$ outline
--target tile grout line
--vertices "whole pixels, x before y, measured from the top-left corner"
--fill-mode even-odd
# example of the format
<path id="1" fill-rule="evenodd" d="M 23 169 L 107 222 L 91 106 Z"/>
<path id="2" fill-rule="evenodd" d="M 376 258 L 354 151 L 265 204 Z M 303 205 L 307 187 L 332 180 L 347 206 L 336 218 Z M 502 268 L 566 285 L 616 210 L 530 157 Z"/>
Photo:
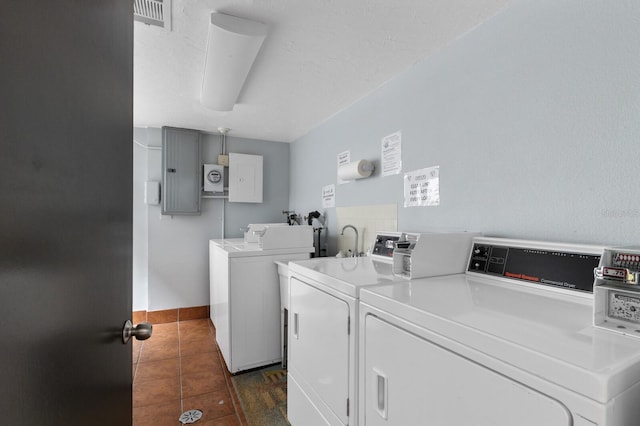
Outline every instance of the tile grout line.
<path id="1" fill-rule="evenodd" d="M 137 358 L 133 364 L 135 364 L 135 367 L 132 378 L 132 397 L 133 395 L 133 386 L 135 382 L 135 379 L 138 373 L 139 362 L 142 350 L 142 349 L 144 345 L 145 344 L 141 343 L 140 348 L 139 352 L 138 350 Z M 133 341 L 132 343 L 132 352 L 133 350 Z"/>
<path id="2" fill-rule="evenodd" d="M 183 393 L 182 389 L 183 387 L 182 380 L 182 363 L 181 346 L 182 346 L 180 329 L 181 331 L 180 323 L 181 322 L 177 321 L 178 341 L 178 354 L 179 372 L 179 376 L 180 398 L 180 417 L 184 411 Z"/>
<path id="3" fill-rule="evenodd" d="M 243 425 L 242 419 L 239 413 L 242 412 L 243 416 L 246 421 L 246 416 L 245 416 L 241 406 L 240 407 L 236 405 L 236 400 L 237 398 L 239 403 L 239 397 L 236 392 L 231 382 L 231 378 L 230 373 L 227 369 L 216 341 L 216 352 L 223 371 L 226 386 L 229 393 L 236 417 L 240 425 Z"/>

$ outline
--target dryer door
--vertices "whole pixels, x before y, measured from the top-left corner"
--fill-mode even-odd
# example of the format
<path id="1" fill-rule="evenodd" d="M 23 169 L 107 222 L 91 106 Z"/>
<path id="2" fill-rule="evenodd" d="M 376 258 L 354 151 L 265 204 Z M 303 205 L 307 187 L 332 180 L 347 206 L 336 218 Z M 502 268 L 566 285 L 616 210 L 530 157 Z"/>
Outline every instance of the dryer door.
<path id="1" fill-rule="evenodd" d="M 512 380 L 468 359 L 384 321 L 370 314 L 365 317 L 364 358 L 364 421 L 367 426 L 386 425 L 416 425 L 425 423 L 442 426 L 472 425 L 477 426 L 572 426 L 572 415 L 560 402 Z"/>
<path id="2" fill-rule="evenodd" d="M 328 408 L 333 416 L 339 419 L 342 424 L 348 424 L 347 407 L 347 400 L 349 396 L 349 337 L 348 332 L 349 306 L 347 302 L 292 277 L 290 283 L 289 338 L 289 371 L 298 381 L 300 385 L 313 400 L 312 404 L 323 411 Z M 296 424 L 293 418 L 291 424 Z M 329 416 L 325 411 L 323 415 Z"/>

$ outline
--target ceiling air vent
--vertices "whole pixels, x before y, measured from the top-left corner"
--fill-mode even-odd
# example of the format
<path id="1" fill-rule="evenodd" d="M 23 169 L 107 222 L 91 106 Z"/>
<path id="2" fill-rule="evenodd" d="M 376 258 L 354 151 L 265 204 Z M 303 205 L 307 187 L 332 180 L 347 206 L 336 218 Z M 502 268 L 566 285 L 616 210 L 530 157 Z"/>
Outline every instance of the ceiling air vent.
<path id="1" fill-rule="evenodd" d="M 134 20 L 142 22 L 146 24 L 158 26 L 170 31 L 171 29 L 171 0 L 134 0 Z"/>

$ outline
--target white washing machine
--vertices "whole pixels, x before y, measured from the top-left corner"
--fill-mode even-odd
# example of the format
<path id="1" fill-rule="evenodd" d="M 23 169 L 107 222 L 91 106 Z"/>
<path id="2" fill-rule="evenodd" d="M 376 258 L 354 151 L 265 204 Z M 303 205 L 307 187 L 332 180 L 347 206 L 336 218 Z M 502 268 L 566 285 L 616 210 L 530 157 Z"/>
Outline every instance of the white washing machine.
<path id="1" fill-rule="evenodd" d="M 299 234 L 307 231 L 286 226 L 281 229 L 274 227 L 266 235 L 276 232 L 282 238 L 273 238 L 279 248 L 269 248 L 260 242 L 248 242 L 244 239 L 210 240 L 209 246 L 210 260 L 210 317 L 216 329 L 216 339 L 228 369 L 232 373 L 275 363 L 282 361 L 280 322 L 280 287 L 276 261 L 306 260 L 314 250 L 312 230 L 306 238 L 301 238 Z M 295 237 L 287 240 L 286 234 L 290 234 Z"/>
<path id="2" fill-rule="evenodd" d="M 358 300 L 360 289 L 373 285 L 405 279 L 393 273 L 393 252 L 398 240 L 406 241 L 416 253 L 432 253 L 431 250 L 419 248 L 439 245 L 442 261 L 434 263 L 433 270 L 439 273 L 455 273 L 464 270 L 466 262 L 449 262 L 445 259 L 457 259 L 469 250 L 472 237 L 478 233 L 412 234 L 406 239 L 407 234 L 383 234 L 378 234 L 373 250 L 374 256 L 347 258 L 321 258 L 289 263 L 290 281 L 288 360 L 288 419 L 293 426 L 334 425 L 357 425 Z M 404 262 L 405 269 L 410 269 L 419 259 L 414 258 Z"/>
<path id="3" fill-rule="evenodd" d="M 628 426 L 640 424 L 640 340 L 592 327 L 593 273 L 602 253 L 602 247 L 480 238 L 475 240 L 466 274 L 413 280 L 363 289 L 360 295 L 359 414 L 360 425 L 415 425 L 419 424 L 493 426 Z"/>

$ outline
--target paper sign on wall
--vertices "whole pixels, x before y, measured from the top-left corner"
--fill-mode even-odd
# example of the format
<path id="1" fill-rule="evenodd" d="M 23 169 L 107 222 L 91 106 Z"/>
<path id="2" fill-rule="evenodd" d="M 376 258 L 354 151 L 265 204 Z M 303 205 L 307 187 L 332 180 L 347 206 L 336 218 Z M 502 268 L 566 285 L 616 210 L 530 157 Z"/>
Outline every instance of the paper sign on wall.
<path id="1" fill-rule="evenodd" d="M 440 204 L 439 193 L 439 165 L 434 167 L 426 168 L 406 173 L 404 177 L 404 207 L 423 206 L 436 206 Z"/>
<path id="2" fill-rule="evenodd" d="M 337 167 L 336 171 L 340 169 L 340 166 L 345 165 L 350 163 L 350 151 L 343 151 L 337 155 Z M 339 175 L 337 175 L 337 183 L 339 184 L 343 184 L 348 182 L 350 182 L 345 180 L 341 179 Z"/>
<path id="3" fill-rule="evenodd" d="M 401 173 L 401 132 L 399 131 L 382 138 L 381 147 L 381 157 L 382 177 Z"/>
<path id="4" fill-rule="evenodd" d="M 323 187 L 322 190 L 322 208 L 330 208 L 335 207 L 335 185 L 331 184 Z"/>

